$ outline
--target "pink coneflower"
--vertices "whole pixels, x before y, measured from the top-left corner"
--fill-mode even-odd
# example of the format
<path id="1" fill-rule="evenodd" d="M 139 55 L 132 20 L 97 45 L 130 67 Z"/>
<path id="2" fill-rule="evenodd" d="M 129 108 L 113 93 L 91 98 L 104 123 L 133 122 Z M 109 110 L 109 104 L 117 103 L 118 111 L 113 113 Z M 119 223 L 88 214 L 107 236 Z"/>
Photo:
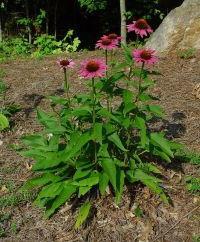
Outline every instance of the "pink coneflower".
<path id="1" fill-rule="evenodd" d="M 117 35 L 118 34 L 112 33 L 107 36 L 109 40 L 110 38 L 111 40 L 116 42 L 117 44 L 121 41 L 122 37 Z"/>
<path id="2" fill-rule="evenodd" d="M 57 61 L 57 62 L 60 67 L 60 68 L 65 69 L 69 68 L 73 68 L 75 63 L 70 59 L 61 59 Z"/>
<path id="3" fill-rule="evenodd" d="M 107 67 L 104 61 L 100 59 L 89 59 L 91 60 L 86 60 L 81 63 L 80 76 L 86 79 L 94 78 L 97 77 L 101 77 L 105 76 L 105 74 Z"/>
<path id="4" fill-rule="evenodd" d="M 142 38 L 153 32 L 152 28 L 149 25 L 145 19 L 140 19 L 136 21 L 135 22 L 134 20 L 132 24 L 127 25 L 128 32 L 135 32 L 136 34 L 141 36 L 141 38 Z"/>
<path id="5" fill-rule="evenodd" d="M 156 64 L 154 63 L 158 62 L 158 58 L 159 57 L 155 56 L 155 50 L 149 49 L 137 49 L 133 51 L 133 56 L 134 60 L 138 63 L 149 64 Z"/>
<path id="6" fill-rule="evenodd" d="M 117 47 L 118 42 L 114 41 L 107 36 L 103 35 L 105 36 L 101 37 L 101 39 L 97 41 L 96 48 L 107 50 L 109 50 L 116 49 Z"/>

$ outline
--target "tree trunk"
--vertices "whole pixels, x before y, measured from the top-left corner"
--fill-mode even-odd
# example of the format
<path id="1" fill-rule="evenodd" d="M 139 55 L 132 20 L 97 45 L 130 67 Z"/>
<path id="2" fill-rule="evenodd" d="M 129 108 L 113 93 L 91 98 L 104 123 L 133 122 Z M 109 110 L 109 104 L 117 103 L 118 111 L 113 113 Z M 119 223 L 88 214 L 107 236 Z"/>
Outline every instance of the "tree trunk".
<path id="1" fill-rule="evenodd" d="M 55 0 L 55 4 L 54 15 L 54 36 L 56 40 L 57 37 L 57 12 L 58 4 L 58 0 Z"/>
<path id="2" fill-rule="evenodd" d="M 126 34 L 127 36 L 126 27 L 126 14 L 125 16 L 126 10 L 126 5 L 125 0 L 120 0 L 120 6 L 121 22 L 121 30 L 122 44 L 126 45 Z"/>
<path id="3" fill-rule="evenodd" d="M 46 6 L 47 4 L 46 9 L 46 32 L 47 36 L 49 33 L 49 1 L 47 0 Z"/>
<path id="4" fill-rule="evenodd" d="M 32 43 L 32 39 L 31 30 L 30 26 L 27 26 L 28 37 L 29 43 L 30 45 Z M 26 18 L 29 19 L 29 13 L 28 0 L 25 0 L 25 4 Z"/>

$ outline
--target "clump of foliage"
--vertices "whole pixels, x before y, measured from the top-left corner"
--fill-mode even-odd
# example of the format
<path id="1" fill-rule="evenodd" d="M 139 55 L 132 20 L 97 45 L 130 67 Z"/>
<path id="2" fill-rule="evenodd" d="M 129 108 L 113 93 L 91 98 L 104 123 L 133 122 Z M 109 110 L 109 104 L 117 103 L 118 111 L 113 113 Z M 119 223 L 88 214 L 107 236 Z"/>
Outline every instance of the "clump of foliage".
<path id="1" fill-rule="evenodd" d="M 27 35 L 28 34 L 33 34 L 31 33 L 32 31 L 30 30 L 34 29 L 36 33 L 36 35 L 41 32 L 41 29 L 44 22 L 46 18 L 46 11 L 45 11 L 41 9 L 40 9 L 39 13 L 36 17 L 35 19 L 29 18 L 25 17 L 27 18 L 21 18 L 17 20 L 17 24 L 21 27 L 24 28 L 22 32 L 23 33 Z"/>
<path id="2" fill-rule="evenodd" d="M 85 7 L 88 12 L 92 12 L 100 10 L 104 10 L 105 9 L 107 5 L 107 1 L 105 0 L 101 1 L 103 0 L 78 0 L 79 3 L 81 7 Z"/>
<path id="3" fill-rule="evenodd" d="M 187 59 L 194 58 L 196 55 L 196 49 L 194 48 L 187 48 L 189 49 L 181 50 L 178 52 L 178 56 L 183 59 Z"/>
<path id="4" fill-rule="evenodd" d="M 36 38 L 34 42 L 34 46 L 36 50 L 33 52 L 32 56 L 39 57 L 51 54 L 56 54 L 64 52 L 76 52 L 81 42 L 80 41 L 78 38 L 78 37 L 73 38 L 74 32 L 73 30 L 69 30 L 63 40 L 57 41 L 54 36 L 44 34 L 37 37 Z"/>
<path id="5" fill-rule="evenodd" d="M 30 54 L 32 46 L 28 43 L 27 39 L 26 39 L 22 37 L 17 37 L 13 38 L 10 38 L 6 39 L 1 42 L 0 43 L 0 60 L 3 61 L 7 59 L 7 58 L 14 57 L 21 55 L 25 55 Z"/>
<path id="6" fill-rule="evenodd" d="M 14 114 L 19 111 L 20 111 L 21 108 L 17 105 L 14 103 L 9 103 L 7 100 L 6 95 L 7 91 L 9 88 L 2 79 L 1 81 L 0 79 L 0 131 L 2 131 L 8 128 L 9 128 L 9 120 L 13 114 Z"/>
<path id="7" fill-rule="evenodd" d="M 200 192 L 200 178 L 192 176 L 188 176 L 186 179 L 186 186 L 189 191 L 195 194 L 198 194 L 199 196 Z"/>
<path id="8" fill-rule="evenodd" d="M 19 37 L 6 39 L 4 41 L 0 42 L 0 61 L 4 61 L 8 59 L 9 58 L 14 58 L 20 56 L 25 56 L 42 57 L 51 54 L 56 54 L 64 52 L 75 52 L 77 51 L 79 47 L 81 42 L 78 37 L 74 37 L 74 32 L 73 30 L 69 30 L 63 40 L 57 41 L 54 36 L 44 34 L 36 36 L 35 40 L 34 40 L 33 44 L 29 44 L 28 40 L 27 39 L 23 37 Z"/>
<path id="9" fill-rule="evenodd" d="M 194 235 L 192 239 L 192 242 L 200 242 L 200 235 Z"/>

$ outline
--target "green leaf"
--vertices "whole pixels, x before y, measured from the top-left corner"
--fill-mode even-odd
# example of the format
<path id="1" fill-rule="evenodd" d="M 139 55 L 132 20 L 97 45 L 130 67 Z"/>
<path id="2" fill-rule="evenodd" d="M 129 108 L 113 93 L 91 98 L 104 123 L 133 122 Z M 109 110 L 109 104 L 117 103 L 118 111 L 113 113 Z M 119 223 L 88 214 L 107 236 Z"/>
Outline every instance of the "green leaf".
<path id="1" fill-rule="evenodd" d="M 64 99 L 66 98 L 62 98 L 57 96 L 49 96 L 48 98 L 50 99 L 53 104 L 58 105 L 56 104 L 62 105 L 66 105 L 68 102 L 68 100 Z"/>
<path id="2" fill-rule="evenodd" d="M 123 110 L 123 114 L 125 115 L 136 108 L 136 105 L 132 103 L 129 103 L 125 105 Z"/>
<path id="3" fill-rule="evenodd" d="M 47 128 L 48 132 L 56 134 L 58 134 L 66 132 L 66 129 L 62 126 L 61 126 L 60 122 L 57 118 L 53 116 L 48 114 L 41 110 L 37 110 L 37 115 L 39 122 L 45 126 Z"/>
<path id="4" fill-rule="evenodd" d="M 46 141 L 43 137 L 42 135 L 27 135 L 29 136 L 25 136 L 21 138 L 24 144 L 26 144 L 28 146 L 34 147 L 47 146 L 47 142 Z"/>
<path id="5" fill-rule="evenodd" d="M 139 181 L 140 181 L 147 186 L 151 190 L 155 193 L 159 195 L 162 200 L 166 203 L 168 203 L 168 199 L 160 185 L 161 181 L 161 180 L 153 176 L 151 176 L 147 174 L 140 169 L 136 169 L 134 175 L 135 178 Z"/>
<path id="6" fill-rule="evenodd" d="M 19 152 L 20 154 L 26 157 L 36 159 L 36 160 L 45 159 L 46 157 L 46 153 L 44 151 L 37 149 L 29 149 L 31 150 L 21 151 Z"/>
<path id="7" fill-rule="evenodd" d="M 87 170 L 83 171 L 79 169 L 79 170 L 76 171 L 73 177 L 73 180 L 78 180 L 89 176 L 91 172 L 91 170 Z"/>
<path id="8" fill-rule="evenodd" d="M 131 64 L 132 64 L 133 60 L 131 51 L 126 45 L 122 44 L 122 47 L 124 51 L 126 61 Z"/>
<path id="9" fill-rule="evenodd" d="M 117 182 L 117 187 L 115 201 L 116 205 L 117 203 L 118 205 L 121 200 L 122 195 L 123 193 L 124 183 L 125 175 L 124 171 L 119 168 L 121 167 L 117 167 L 117 174 L 116 178 Z"/>
<path id="10" fill-rule="evenodd" d="M 146 128 L 146 124 L 144 119 L 142 117 L 136 116 L 135 119 L 135 125 L 139 130 L 140 128 L 140 132 L 141 144 L 143 148 L 144 148 L 147 142 Z"/>
<path id="11" fill-rule="evenodd" d="M 57 209 L 67 201 L 71 198 L 71 196 L 75 193 L 77 188 L 75 188 L 77 187 L 69 184 L 66 184 L 58 195 L 57 195 L 50 208 L 47 209 L 45 213 L 45 215 L 48 219 L 52 214 L 54 214 L 56 210 Z"/>
<path id="12" fill-rule="evenodd" d="M 44 187 L 43 188 L 40 192 L 38 196 L 39 199 L 44 198 L 53 198 L 57 196 L 61 191 L 63 187 L 63 182 L 55 182 L 57 183 L 52 183 L 48 185 L 47 185 Z"/>
<path id="13" fill-rule="evenodd" d="M 109 140 L 114 143 L 117 147 L 123 151 L 125 151 L 125 152 L 129 150 L 125 149 L 125 148 L 122 143 L 117 133 L 116 132 L 114 133 L 109 136 L 108 135 L 108 140 Z"/>
<path id="14" fill-rule="evenodd" d="M 98 157 L 105 158 L 110 158 L 110 156 L 108 150 L 108 144 L 106 143 L 101 145 L 99 150 L 98 153 Z"/>
<path id="15" fill-rule="evenodd" d="M 124 108 L 123 111 L 124 115 L 125 115 L 132 110 L 136 108 L 136 106 L 133 102 L 133 92 L 132 92 L 128 90 L 124 90 L 123 93 Z"/>
<path id="16" fill-rule="evenodd" d="M 145 93 L 141 93 L 143 94 L 140 94 L 139 99 L 141 101 L 150 101 L 155 99 L 150 95 Z"/>
<path id="17" fill-rule="evenodd" d="M 6 116 L 0 113 L 0 131 L 1 131 L 9 127 L 9 122 Z"/>
<path id="18" fill-rule="evenodd" d="M 92 187 L 90 186 L 85 186 L 83 187 L 79 187 L 79 192 L 78 196 L 80 199 L 80 197 L 85 195 L 88 191 L 90 191 Z"/>
<path id="19" fill-rule="evenodd" d="M 74 108 L 73 112 L 72 110 L 72 115 L 79 117 L 88 115 L 92 113 L 92 109 L 88 106 L 81 106 L 83 107 Z"/>
<path id="20" fill-rule="evenodd" d="M 35 187 L 40 187 L 45 185 L 51 182 L 57 182 L 61 180 L 62 178 L 51 173 L 46 173 L 40 176 L 29 180 L 25 183 L 21 189 L 24 190 L 29 190 Z"/>
<path id="21" fill-rule="evenodd" d="M 62 161 L 67 161 L 75 156 L 82 148 L 85 144 L 89 142 L 92 138 L 91 134 L 88 132 L 87 132 L 83 134 L 77 134 L 79 133 L 74 134 L 74 136 L 71 140 L 69 144 L 64 151 L 61 152 L 60 157 L 64 160 Z"/>
<path id="22" fill-rule="evenodd" d="M 89 186 L 91 187 L 99 183 L 99 175 L 98 173 L 94 173 L 92 174 L 91 175 L 91 176 L 82 180 L 81 179 L 78 183 L 77 181 L 78 186 Z"/>
<path id="23" fill-rule="evenodd" d="M 109 179 L 108 175 L 104 172 L 102 172 L 99 177 L 99 189 L 102 196 L 104 195 L 107 187 L 108 187 Z"/>
<path id="24" fill-rule="evenodd" d="M 48 151 L 58 151 L 59 149 L 60 137 L 62 136 L 58 135 L 54 135 L 56 134 L 53 135 L 49 138 Z"/>
<path id="25" fill-rule="evenodd" d="M 59 154 L 61 153 L 59 152 L 43 152 L 44 158 L 40 158 L 33 166 L 33 170 L 41 170 L 51 168 L 57 166 L 61 163 L 64 162 L 62 158 L 61 158 Z"/>
<path id="26" fill-rule="evenodd" d="M 134 211 L 135 216 L 141 218 L 144 214 L 141 208 L 137 205 L 137 206 Z"/>
<path id="27" fill-rule="evenodd" d="M 108 82 L 110 82 L 114 83 L 118 81 L 124 77 L 124 75 L 125 77 L 124 72 L 117 72 L 111 76 L 108 80 Z"/>
<path id="28" fill-rule="evenodd" d="M 120 124 L 121 123 L 119 119 L 109 112 L 106 108 L 103 108 L 97 112 L 97 115 L 102 116 L 100 117 L 108 118 L 115 121 L 116 122 Z"/>
<path id="29" fill-rule="evenodd" d="M 150 163 L 144 163 L 144 167 L 147 168 L 148 172 L 152 172 L 156 174 L 161 174 L 161 171 L 154 165 Z"/>
<path id="30" fill-rule="evenodd" d="M 163 109 L 159 106 L 157 105 L 148 105 L 148 107 L 149 111 L 158 117 L 163 117 L 164 115 Z"/>
<path id="31" fill-rule="evenodd" d="M 75 229 L 78 229 L 85 221 L 89 215 L 90 209 L 91 207 L 91 203 L 87 201 L 81 206 L 81 207 L 79 211 L 79 212 L 75 225 Z"/>
<path id="32" fill-rule="evenodd" d="M 48 125 L 52 124 L 56 123 L 57 120 L 54 116 L 50 115 L 43 111 L 38 109 L 37 111 L 37 115 L 39 122 L 45 126 L 50 126 Z"/>
<path id="33" fill-rule="evenodd" d="M 133 92 L 132 92 L 128 90 L 124 90 L 123 93 L 123 100 L 125 104 L 133 103 Z"/>
<path id="34" fill-rule="evenodd" d="M 166 153 L 161 150 L 155 149 L 153 152 L 153 154 L 160 157 L 169 163 L 171 163 L 171 159 L 170 158 Z"/>
<path id="35" fill-rule="evenodd" d="M 169 156 L 173 158 L 174 156 L 172 151 L 171 150 L 170 145 L 168 140 L 164 138 L 162 133 L 151 133 L 150 136 L 150 142 L 154 145 L 160 148 L 161 148 L 162 152 L 163 151 Z"/>
<path id="36" fill-rule="evenodd" d="M 115 191 L 116 191 L 117 187 L 116 176 L 117 173 L 115 164 L 113 160 L 111 159 L 103 159 L 101 160 L 101 164 L 103 168 L 103 169 L 109 178 L 110 181 Z"/>

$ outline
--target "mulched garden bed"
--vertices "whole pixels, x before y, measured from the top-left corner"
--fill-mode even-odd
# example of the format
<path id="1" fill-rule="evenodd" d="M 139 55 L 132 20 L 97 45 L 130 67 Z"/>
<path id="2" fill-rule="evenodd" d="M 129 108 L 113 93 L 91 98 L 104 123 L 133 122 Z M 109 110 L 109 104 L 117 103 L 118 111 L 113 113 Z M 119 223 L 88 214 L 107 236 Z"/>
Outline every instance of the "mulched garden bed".
<path id="1" fill-rule="evenodd" d="M 199 197 L 192 195 L 186 190 L 184 179 L 186 175 L 200 175 L 196 167 L 189 164 L 182 164 L 175 162 L 173 166 L 169 165 L 165 169 L 161 168 L 165 177 L 163 185 L 172 200 L 172 205 L 165 205 L 146 188 L 139 186 L 127 189 L 119 207 L 115 206 L 111 194 L 103 199 L 98 199 L 95 205 L 97 211 L 94 210 L 92 215 L 85 227 L 78 231 L 73 230 L 76 213 L 74 209 L 79 201 L 75 201 L 71 204 L 67 204 L 55 215 L 49 220 L 43 219 L 43 211 L 35 207 L 31 202 L 25 203 L 23 201 L 16 206 L 7 207 L 3 208 L 1 213 L 11 213 L 11 220 L 16 222 L 17 231 L 6 233 L 2 241 L 90 241 L 94 242 L 101 241 L 138 241 L 191 242 L 193 236 L 200 234 L 200 202 Z M 47 109 L 49 103 L 44 96 L 62 93 L 62 80 L 63 76 L 56 63 L 56 57 L 49 57 L 41 60 L 30 59 L 10 61 L 0 65 L 6 73 L 5 81 L 10 87 L 8 94 L 9 100 L 21 105 L 22 110 L 13 117 L 13 127 L 11 131 L 0 134 L 0 166 L 0 179 L 4 181 L 14 181 L 16 188 L 20 187 L 26 179 L 32 175 L 30 168 L 32 161 L 19 156 L 9 145 L 18 144 L 20 135 L 32 133 L 41 129 L 40 125 L 36 122 L 35 108 Z M 159 102 L 166 112 L 166 120 L 161 124 L 161 128 L 167 130 L 168 136 L 187 145 L 190 149 L 200 152 L 200 101 L 197 97 L 196 85 L 200 83 L 200 53 L 194 58 L 185 60 L 173 55 L 163 58 L 155 69 L 160 71 L 163 75 L 153 77 L 158 81 L 152 92 L 160 98 Z M 71 88 L 73 93 L 84 92 L 83 80 L 76 79 L 77 73 L 73 71 L 71 81 Z M 99 55 L 99 52 L 80 52 L 73 55 L 74 59 L 78 61 L 87 57 Z M 143 211 L 143 215 L 139 217 L 135 216 L 133 212 L 137 204 Z M 9 221 L 3 224 L 5 230 L 10 226 Z M 1 189 L 0 195 L 4 195 Z"/>

